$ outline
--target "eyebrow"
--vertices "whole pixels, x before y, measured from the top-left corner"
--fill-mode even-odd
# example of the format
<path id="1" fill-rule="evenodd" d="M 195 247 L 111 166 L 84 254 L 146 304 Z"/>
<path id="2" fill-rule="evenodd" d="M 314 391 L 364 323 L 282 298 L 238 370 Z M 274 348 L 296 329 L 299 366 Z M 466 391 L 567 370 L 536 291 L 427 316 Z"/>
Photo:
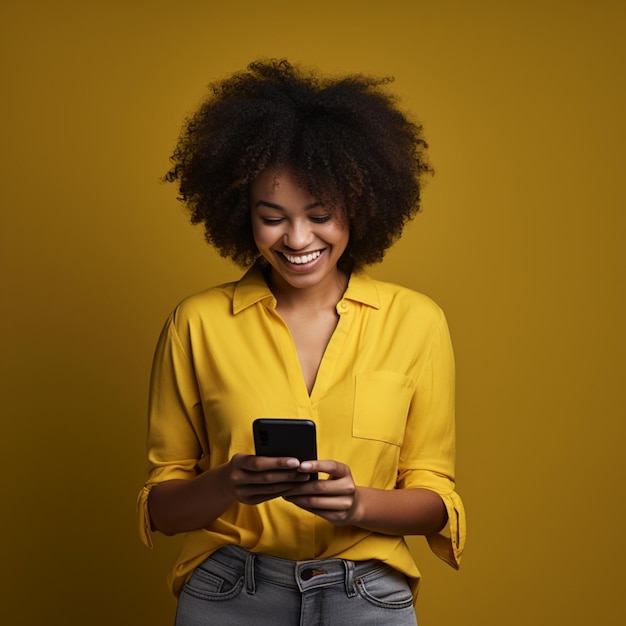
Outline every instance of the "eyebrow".
<path id="1" fill-rule="evenodd" d="M 288 211 L 280 205 L 266 201 L 260 200 L 255 203 L 255 207 L 264 206 L 273 209 L 279 210 L 284 212 Z M 304 208 L 305 211 L 308 211 L 317 207 L 324 206 L 322 202 L 317 201 L 307 205 Z"/>

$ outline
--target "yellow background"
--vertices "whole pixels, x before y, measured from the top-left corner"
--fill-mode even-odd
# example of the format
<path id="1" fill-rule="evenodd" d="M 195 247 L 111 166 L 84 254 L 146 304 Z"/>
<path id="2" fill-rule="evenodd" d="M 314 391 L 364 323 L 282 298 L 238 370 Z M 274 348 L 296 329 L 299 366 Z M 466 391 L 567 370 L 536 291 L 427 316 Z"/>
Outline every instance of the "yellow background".
<path id="1" fill-rule="evenodd" d="M 426 292 L 447 310 L 458 363 L 458 486 L 469 512 L 469 541 L 461 572 L 454 572 L 427 552 L 422 539 L 412 540 L 424 577 L 418 611 L 421 626 L 603 624 L 622 614 L 624 542 L 624 291 L 625 4 L 617 0 L 471 1 L 190 1 L 3 1 L 0 10 L 1 81 L 2 427 L 1 620 L 10 624 L 171 625 L 174 604 L 163 582 L 179 540 L 160 538 L 152 553 L 138 544 L 134 516 L 135 493 L 143 481 L 146 389 L 154 343 L 167 313 L 185 295 L 241 274 L 204 246 L 201 232 L 188 225 L 171 186 L 159 184 L 181 123 L 205 93 L 206 84 L 262 56 L 282 56 L 334 73 L 359 71 L 396 76 L 393 89 L 424 123 L 437 175 L 428 183 L 422 212 L 374 275 Z"/>

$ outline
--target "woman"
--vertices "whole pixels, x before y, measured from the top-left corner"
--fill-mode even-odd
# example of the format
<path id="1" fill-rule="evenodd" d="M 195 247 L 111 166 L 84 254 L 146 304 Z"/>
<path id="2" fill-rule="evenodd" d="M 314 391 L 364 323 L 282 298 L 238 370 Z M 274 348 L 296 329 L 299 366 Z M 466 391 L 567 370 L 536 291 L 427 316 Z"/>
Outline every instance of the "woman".
<path id="1" fill-rule="evenodd" d="M 149 478 L 139 496 L 140 533 L 149 546 L 151 531 L 187 535 L 169 583 L 178 598 L 177 625 L 232 624 L 416 624 L 413 604 L 420 576 L 403 536 L 425 535 L 433 551 L 457 568 L 465 537 L 463 505 L 453 489 L 454 427 L 453 358 L 445 318 L 433 301 L 408 289 L 370 279 L 360 270 L 379 259 L 419 209 L 422 177 L 430 172 L 421 127 L 407 119 L 384 90 L 385 81 L 357 75 L 333 80 L 304 72 L 282 60 L 252 63 L 247 70 L 214 84 L 210 96 L 184 126 L 166 180 L 179 183 L 180 197 L 221 254 L 249 269 L 240 281 L 213 288 L 184 300 L 169 317 L 158 344 L 152 373 L 149 431 Z M 252 422 L 262 416 L 313 420 L 317 426 L 319 460 L 254 456 Z"/>

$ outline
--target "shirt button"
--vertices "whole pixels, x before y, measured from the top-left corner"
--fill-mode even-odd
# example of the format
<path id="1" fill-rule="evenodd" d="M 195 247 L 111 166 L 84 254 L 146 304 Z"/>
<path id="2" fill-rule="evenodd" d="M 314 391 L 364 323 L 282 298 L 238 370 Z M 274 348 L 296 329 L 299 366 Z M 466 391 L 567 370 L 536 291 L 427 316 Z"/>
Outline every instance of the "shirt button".
<path id="1" fill-rule="evenodd" d="M 340 312 L 345 312 L 348 310 L 348 306 L 346 302 L 342 301 L 338 303 L 338 308 Z"/>

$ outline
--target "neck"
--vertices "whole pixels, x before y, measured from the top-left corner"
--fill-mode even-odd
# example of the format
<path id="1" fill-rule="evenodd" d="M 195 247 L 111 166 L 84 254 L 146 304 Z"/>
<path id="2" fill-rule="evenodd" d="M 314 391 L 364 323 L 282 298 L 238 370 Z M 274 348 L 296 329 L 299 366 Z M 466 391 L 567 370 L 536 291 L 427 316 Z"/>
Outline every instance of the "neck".
<path id="1" fill-rule="evenodd" d="M 334 309 L 343 296 L 348 284 L 349 276 L 339 270 L 322 283 L 306 288 L 297 288 L 290 285 L 279 276 L 271 271 L 271 267 L 266 277 L 270 289 L 276 298 L 278 309 L 286 310 L 305 309 L 309 311 L 314 310 Z"/>

